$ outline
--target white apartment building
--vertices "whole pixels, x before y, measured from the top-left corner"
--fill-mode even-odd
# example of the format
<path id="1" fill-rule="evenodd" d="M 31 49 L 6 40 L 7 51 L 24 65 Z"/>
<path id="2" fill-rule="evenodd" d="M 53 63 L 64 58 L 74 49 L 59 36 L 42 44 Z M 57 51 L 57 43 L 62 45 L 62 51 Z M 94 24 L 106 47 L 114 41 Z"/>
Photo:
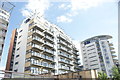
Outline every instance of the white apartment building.
<path id="1" fill-rule="evenodd" d="M 0 60 L 1 62 L 1 58 L 4 45 L 5 38 L 7 30 L 7 29 L 9 22 L 10 14 L 13 7 L 13 4 L 12 6 L 8 6 L 6 3 L 10 4 L 11 5 L 10 3 L 6 2 L 4 3 L 0 1 Z M 7 7 L 7 8 L 6 9 L 6 7 Z M 9 8 L 8 9 L 8 7 L 9 7 Z"/>
<path id="2" fill-rule="evenodd" d="M 17 45 L 16 46 L 12 53 L 10 53 L 8 54 L 14 54 L 13 66 L 12 71 L 23 73 L 41 74 L 48 73 L 54 74 L 54 75 L 66 73 L 77 71 L 79 70 L 79 66 L 80 62 L 79 63 L 80 58 L 78 57 L 79 55 L 79 53 L 77 49 L 73 43 L 70 37 L 63 32 L 59 27 L 49 22 L 42 17 L 36 15 L 25 19 L 24 19 L 19 29 L 18 28 L 16 32 L 17 36 L 16 39 L 12 39 L 12 40 L 16 40 L 13 44 Z M 12 55 L 11 56 L 12 59 Z M 9 67 L 11 67 L 10 65 Z"/>
<path id="3" fill-rule="evenodd" d="M 113 38 L 111 37 L 113 36 L 105 35 L 99 35 L 101 36 L 96 36 L 85 40 L 81 42 L 81 48 L 83 59 L 83 64 L 84 70 L 93 69 L 97 69 L 99 73 L 100 72 L 103 71 L 110 77 L 112 75 L 112 71 L 111 70 L 114 65 L 116 64 L 113 64 L 117 61 L 116 56 L 114 53 L 115 53 L 113 46 L 113 43 L 110 43 L 109 39 Z"/>

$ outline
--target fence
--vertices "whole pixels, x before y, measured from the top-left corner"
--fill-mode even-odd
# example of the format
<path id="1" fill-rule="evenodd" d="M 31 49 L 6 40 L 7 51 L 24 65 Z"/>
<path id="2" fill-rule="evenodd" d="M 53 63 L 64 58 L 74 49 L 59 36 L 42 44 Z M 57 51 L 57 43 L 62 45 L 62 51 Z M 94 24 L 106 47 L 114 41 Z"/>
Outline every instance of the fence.
<path id="1" fill-rule="evenodd" d="M 4 78 L 1 80 L 97 80 L 97 71 L 95 70 L 87 70 L 83 71 L 76 72 L 61 74 L 57 75 L 53 75 L 50 73 L 35 75 L 36 74 L 22 73 L 14 72 L 6 71 L 2 71 L 6 73 L 3 74 L 5 74 Z"/>

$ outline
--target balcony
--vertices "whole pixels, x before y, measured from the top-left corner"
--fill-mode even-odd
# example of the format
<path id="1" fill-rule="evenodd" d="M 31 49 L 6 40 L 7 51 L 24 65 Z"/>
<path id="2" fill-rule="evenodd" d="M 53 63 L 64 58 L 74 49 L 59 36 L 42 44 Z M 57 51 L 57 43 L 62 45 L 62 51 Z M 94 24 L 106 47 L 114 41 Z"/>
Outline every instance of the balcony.
<path id="1" fill-rule="evenodd" d="M 43 45 L 44 41 L 40 38 L 33 37 L 33 41 L 37 41 L 38 43 L 42 43 Z"/>
<path id="2" fill-rule="evenodd" d="M 44 64 L 44 62 L 41 62 L 41 65 L 45 68 L 51 68 L 49 69 L 53 68 L 54 70 L 55 66 L 47 63 L 48 64 Z"/>
<path id="3" fill-rule="evenodd" d="M 61 44 L 63 44 L 61 45 L 67 46 L 67 42 L 66 44 L 65 42 L 61 40 L 57 42 Z"/>
<path id="4" fill-rule="evenodd" d="M 118 57 L 116 55 L 112 55 L 112 58 Z"/>
<path id="5" fill-rule="evenodd" d="M 42 36 L 43 38 L 44 34 L 45 33 L 40 32 L 42 31 L 36 30 L 32 32 L 38 35 L 38 36 Z"/>
<path id="6" fill-rule="evenodd" d="M 115 52 L 116 51 L 111 51 L 111 54 L 114 54 Z"/>
<path id="7" fill-rule="evenodd" d="M 61 69 L 67 71 L 71 70 L 69 67 L 63 66 L 58 68 L 61 70 Z"/>
<path id="8" fill-rule="evenodd" d="M 54 47 L 53 44 L 52 44 L 48 42 L 47 42 L 43 45 L 47 45 L 49 47 L 53 48 Z"/>
<path id="9" fill-rule="evenodd" d="M 34 44 L 33 43 L 32 48 L 36 48 L 41 51 L 43 51 L 43 47 L 39 46 L 41 45 Z"/>
<path id="10" fill-rule="evenodd" d="M 54 51 L 47 49 L 43 50 L 47 53 L 54 55 Z"/>
<path id="11" fill-rule="evenodd" d="M 69 56 L 64 54 L 65 53 L 58 53 L 58 55 L 64 57 L 68 59 L 72 59 L 73 58 Z"/>
<path id="12" fill-rule="evenodd" d="M 112 47 L 110 47 L 110 50 L 114 50 L 114 48 Z"/>
<path id="13" fill-rule="evenodd" d="M 50 61 L 54 61 L 54 59 L 50 57 L 46 57 L 44 58 Z"/>
<path id="14" fill-rule="evenodd" d="M 43 26 L 40 24 L 36 23 L 32 22 L 34 23 L 29 24 L 30 29 L 35 27 L 41 30 L 45 30 Z"/>
<path id="15" fill-rule="evenodd" d="M 5 37 L 6 33 L 4 32 L 0 32 L 0 36 L 1 36 Z"/>
<path id="16" fill-rule="evenodd" d="M 54 36 L 54 33 L 48 30 L 46 30 L 45 33 L 50 34 L 48 35 Z"/>
<path id="17" fill-rule="evenodd" d="M 73 67 L 76 69 L 80 69 L 81 68 L 77 66 Z"/>
<path id="18" fill-rule="evenodd" d="M 7 30 L 7 26 L 4 24 L 0 23 L 0 27 L 3 29 Z"/>
<path id="19" fill-rule="evenodd" d="M 80 55 L 76 52 L 72 52 L 76 55 L 78 56 Z"/>
<path id="20" fill-rule="evenodd" d="M 50 42 L 54 42 L 54 39 L 48 36 L 45 36 L 45 39 L 49 40 Z"/>
<path id="21" fill-rule="evenodd" d="M 75 64 L 79 65 L 81 63 L 77 62 L 72 62 Z"/>
<path id="22" fill-rule="evenodd" d="M 64 63 L 69 65 L 73 65 L 72 62 L 64 61 L 66 60 L 61 60 L 59 59 L 60 64 L 61 63 Z"/>
<path id="23" fill-rule="evenodd" d="M 65 41 L 66 41 L 66 39 L 63 35 L 59 35 L 58 38 L 60 38 Z"/>
<path id="24" fill-rule="evenodd" d="M 40 53 L 34 52 L 32 52 L 32 56 L 39 57 L 39 58 L 43 58 Z"/>
<path id="25" fill-rule="evenodd" d="M 60 38 L 70 44 L 71 44 L 71 42 L 67 36 L 61 34 L 57 37 Z"/>
<path id="26" fill-rule="evenodd" d="M 113 46 L 113 43 L 109 43 L 109 46 Z"/>
<path id="27" fill-rule="evenodd" d="M 79 60 L 81 59 L 77 57 L 76 59 Z"/>
<path id="28" fill-rule="evenodd" d="M 44 59 L 45 60 L 54 62 L 53 61 L 55 60 L 49 57 L 46 57 L 39 53 L 35 52 L 36 53 L 32 53 L 32 56 Z"/>
<path id="29" fill-rule="evenodd" d="M 68 50 L 64 47 L 60 47 L 59 45 L 58 49 L 68 52 Z"/>
<path id="30" fill-rule="evenodd" d="M 54 69 L 54 65 L 46 64 L 45 66 L 44 62 L 40 62 L 34 63 L 36 62 L 31 62 L 32 65 L 42 67 L 52 69 Z"/>
<path id="31" fill-rule="evenodd" d="M 113 59 L 113 62 L 116 62 L 114 63 L 118 62 L 118 59 Z"/>

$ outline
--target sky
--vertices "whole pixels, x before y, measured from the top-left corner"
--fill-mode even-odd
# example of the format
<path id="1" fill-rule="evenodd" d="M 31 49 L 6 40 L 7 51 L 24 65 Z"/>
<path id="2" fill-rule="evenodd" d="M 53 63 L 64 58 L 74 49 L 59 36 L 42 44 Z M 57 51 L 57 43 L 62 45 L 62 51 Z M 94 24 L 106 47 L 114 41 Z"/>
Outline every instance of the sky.
<path id="1" fill-rule="evenodd" d="M 75 0 L 68 0 L 64 1 L 60 0 L 56 1 L 57 0 L 33 0 L 28 0 L 25 2 L 17 2 L 17 0 L 14 2 L 10 2 L 15 5 L 15 8 L 14 8 L 10 18 L 10 21 L 7 34 L 6 35 L 5 45 L 4 48 L 2 58 L 0 65 L 0 70 L 5 68 L 7 58 L 9 47 L 11 35 L 12 31 L 16 28 L 20 28 L 19 27 L 21 23 L 24 18 L 29 16 L 34 13 L 36 13 L 41 16 L 45 17 L 46 19 L 52 23 L 57 25 L 64 30 L 64 32 L 70 36 L 74 41 L 74 42 L 76 45 L 76 47 L 80 49 L 80 42 L 88 38 L 99 35 L 109 35 L 113 36 L 113 39 L 111 39 L 111 42 L 113 42 L 115 49 L 115 50 L 117 54 L 118 46 L 118 9 L 117 0 Z M 22 0 L 24 1 L 26 0 Z"/>

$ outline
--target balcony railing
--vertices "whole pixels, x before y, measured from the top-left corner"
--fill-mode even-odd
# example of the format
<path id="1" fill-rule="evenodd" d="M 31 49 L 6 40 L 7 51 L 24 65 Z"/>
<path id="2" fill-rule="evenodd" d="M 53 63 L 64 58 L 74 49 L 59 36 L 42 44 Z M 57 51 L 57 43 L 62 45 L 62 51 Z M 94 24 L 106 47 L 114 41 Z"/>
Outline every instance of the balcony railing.
<path id="1" fill-rule="evenodd" d="M 43 55 L 39 53 L 35 52 L 33 53 L 32 54 L 32 55 L 40 58 L 46 59 L 52 61 L 54 61 L 54 59 L 50 57 L 46 56 L 46 57 Z"/>
<path id="2" fill-rule="evenodd" d="M 116 55 L 112 55 L 113 58 L 118 57 Z"/>
<path id="3" fill-rule="evenodd" d="M 53 51 L 46 49 L 44 51 L 51 54 L 54 54 L 54 51 Z"/>
<path id="4" fill-rule="evenodd" d="M 113 62 L 118 62 L 118 59 L 113 59 Z"/>
<path id="5" fill-rule="evenodd" d="M 45 42 L 43 40 L 39 38 L 33 37 L 33 40 L 36 40 L 43 43 Z"/>
<path id="6" fill-rule="evenodd" d="M 46 30 L 46 34 L 47 33 L 53 36 L 54 34 L 54 33 L 48 30 Z"/>
<path id="7" fill-rule="evenodd" d="M 110 47 L 110 50 L 114 50 L 114 48 L 112 47 Z"/>
<path id="8" fill-rule="evenodd" d="M 79 53 L 75 52 L 73 52 L 74 54 L 79 55 Z"/>
<path id="9" fill-rule="evenodd" d="M 35 28 L 35 26 L 43 30 L 44 30 L 43 26 L 41 24 L 35 23 L 31 23 L 30 25 L 29 23 L 29 27 L 30 27 L 34 26 Z"/>
<path id="10" fill-rule="evenodd" d="M 111 51 L 112 54 L 116 53 L 114 52 L 116 51 Z"/>
<path id="11" fill-rule="evenodd" d="M 63 47 L 58 47 L 58 48 L 63 50 L 66 51 L 67 51 L 67 49 Z"/>
<path id="12" fill-rule="evenodd" d="M 53 42 L 54 40 L 54 39 L 48 36 L 45 36 L 45 38 Z"/>
<path id="13" fill-rule="evenodd" d="M 61 40 L 59 41 L 58 42 L 58 43 L 62 43 L 62 44 L 67 46 L 67 42 L 66 44 L 65 42 Z"/>
<path id="14" fill-rule="evenodd" d="M 58 53 L 58 54 L 67 58 L 73 58 L 63 53 Z"/>
<path id="15" fill-rule="evenodd" d="M 47 45 L 51 47 L 53 47 L 53 44 L 46 42 L 45 45 Z"/>
<path id="16" fill-rule="evenodd" d="M 74 68 L 80 69 L 80 67 L 76 66 Z"/>
<path id="17" fill-rule="evenodd" d="M 67 64 L 72 64 L 72 62 L 64 61 L 66 60 L 61 60 L 59 59 L 60 62 L 63 62 Z"/>
<path id="18" fill-rule="evenodd" d="M 110 46 L 113 46 L 113 43 L 109 43 Z"/>
<path id="19" fill-rule="evenodd" d="M 34 63 L 36 62 L 31 62 L 31 64 L 43 67 L 51 68 L 55 68 L 55 66 L 50 64 L 43 65 L 45 64 L 42 62 Z"/>
<path id="20" fill-rule="evenodd" d="M 72 70 L 68 67 L 64 66 L 60 67 L 59 68 L 59 69 L 70 70 Z"/>
<path id="21" fill-rule="evenodd" d="M 36 33 L 42 36 L 44 36 L 44 35 L 41 31 L 37 30 L 36 30 L 32 32 L 35 33 Z"/>
<path id="22" fill-rule="evenodd" d="M 37 48 L 39 48 L 37 49 L 43 50 L 43 47 L 40 46 L 36 44 L 35 44 L 31 46 Z"/>
<path id="23" fill-rule="evenodd" d="M 4 29 L 7 30 L 7 26 L 1 23 L 0 22 L 0 26 Z"/>
<path id="24" fill-rule="evenodd" d="M 58 37 L 62 38 L 62 39 L 70 44 L 71 44 L 71 42 L 69 38 L 67 36 L 63 35 L 59 35 Z"/>

